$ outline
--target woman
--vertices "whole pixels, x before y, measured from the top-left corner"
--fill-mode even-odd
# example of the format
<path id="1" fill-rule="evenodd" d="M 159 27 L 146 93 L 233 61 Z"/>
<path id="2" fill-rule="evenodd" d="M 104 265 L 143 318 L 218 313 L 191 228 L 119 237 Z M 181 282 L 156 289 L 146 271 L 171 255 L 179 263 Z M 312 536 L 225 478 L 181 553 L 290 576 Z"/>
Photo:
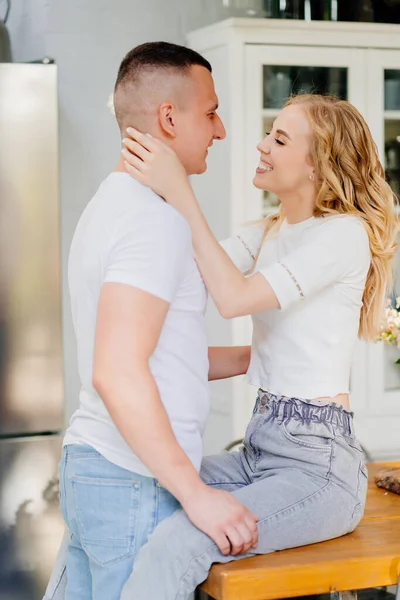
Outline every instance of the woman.
<path id="1" fill-rule="evenodd" d="M 258 517 L 258 546 L 247 555 L 269 552 L 330 539 L 353 531 L 363 515 L 367 486 L 367 474 L 360 445 L 355 438 L 348 394 L 351 363 L 357 336 L 370 341 L 376 337 L 391 276 L 391 266 L 396 247 L 397 224 L 393 194 L 385 179 L 369 129 L 359 112 L 348 102 L 316 95 L 291 97 L 277 118 L 271 131 L 259 145 L 260 159 L 254 179 L 254 186 L 275 193 L 281 200 L 281 213 L 266 219 L 263 225 L 249 226 L 239 238 L 228 242 L 230 255 L 235 257 L 236 266 L 213 238 L 181 166 L 172 151 L 159 142 L 131 129 L 133 140 L 125 140 L 126 167 L 134 178 L 149 186 L 182 213 L 191 226 L 196 258 L 208 289 L 223 317 L 253 315 L 253 344 L 248 379 L 260 389 L 241 451 L 204 459 L 201 477 L 212 486 L 229 490 Z M 211 539 L 195 528 L 181 510 L 160 525 L 140 553 L 133 573 L 124 590 L 122 599 L 185 599 L 206 577 L 211 564 L 241 558 L 222 555 Z"/>

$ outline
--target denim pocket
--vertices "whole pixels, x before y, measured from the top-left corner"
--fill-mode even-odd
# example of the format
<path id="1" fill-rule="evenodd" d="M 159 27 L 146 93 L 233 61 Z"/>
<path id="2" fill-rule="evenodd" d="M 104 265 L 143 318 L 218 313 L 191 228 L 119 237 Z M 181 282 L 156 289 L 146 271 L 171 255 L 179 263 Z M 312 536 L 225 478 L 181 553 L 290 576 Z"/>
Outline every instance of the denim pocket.
<path id="1" fill-rule="evenodd" d="M 288 422 L 283 422 L 279 424 L 283 435 L 289 441 L 303 447 L 308 448 L 330 452 L 332 441 L 335 438 L 331 424 L 322 422 L 318 423 L 308 423 L 301 420 L 292 419 Z"/>
<path id="2" fill-rule="evenodd" d="M 135 542 L 140 496 L 140 482 L 127 481 L 119 479 L 107 479 L 78 476 L 72 476 L 71 479 L 77 524 L 82 546 L 89 557 L 100 565 L 105 566 L 133 556 L 135 549 Z"/>
<path id="3" fill-rule="evenodd" d="M 358 486 L 357 497 L 363 506 L 364 507 L 366 499 L 367 492 L 368 486 L 368 471 L 365 463 L 361 460 L 359 468 L 359 473 Z"/>
<path id="4" fill-rule="evenodd" d="M 253 460 L 257 461 L 260 455 L 260 448 L 257 444 L 255 438 L 258 431 L 263 424 L 265 420 L 265 415 L 261 415 L 258 413 L 254 413 L 246 429 L 245 436 L 243 440 L 243 445 L 246 450 L 248 454 Z"/>
<path id="5" fill-rule="evenodd" d="M 181 506 L 177 499 L 171 495 L 169 491 L 157 483 L 157 509 L 155 523 L 156 527 L 161 521 L 170 516 L 177 510 L 181 508 Z"/>
<path id="6" fill-rule="evenodd" d="M 368 486 L 368 473 L 366 465 L 362 462 L 360 462 L 358 472 L 357 492 L 356 494 L 357 502 L 352 515 L 350 531 L 353 531 L 360 521 L 363 515 L 365 506 Z"/>
<path id="7" fill-rule="evenodd" d="M 66 461 L 65 457 L 64 452 L 58 466 L 59 476 L 59 500 L 61 513 L 66 524 L 68 523 L 68 517 L 66 507 L 67 504 L 66 499 L 65 473 L 66 469 Z"/>
<path id="8" fill-rule="evenodd" d="M 364 456 L 364 452 L 360 444 L 357 439 L 352 436 L 343 436 L 344 439 L 349 446 L 358 452 L 363 456 Z"/>

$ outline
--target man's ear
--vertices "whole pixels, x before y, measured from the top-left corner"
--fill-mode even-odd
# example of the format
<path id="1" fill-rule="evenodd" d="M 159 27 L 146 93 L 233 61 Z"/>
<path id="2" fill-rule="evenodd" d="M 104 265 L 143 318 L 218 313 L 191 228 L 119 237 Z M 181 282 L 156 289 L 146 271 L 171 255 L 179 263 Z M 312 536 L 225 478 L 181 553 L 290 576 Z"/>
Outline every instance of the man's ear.
<path id="1" fill-rule="evenodd" d="M 163 102 L 159 107 L 158 112 L 159 124 L 162 131 L 169 137 L 176 138 L 176 108 L 173 103 L 169 102 Z"/>

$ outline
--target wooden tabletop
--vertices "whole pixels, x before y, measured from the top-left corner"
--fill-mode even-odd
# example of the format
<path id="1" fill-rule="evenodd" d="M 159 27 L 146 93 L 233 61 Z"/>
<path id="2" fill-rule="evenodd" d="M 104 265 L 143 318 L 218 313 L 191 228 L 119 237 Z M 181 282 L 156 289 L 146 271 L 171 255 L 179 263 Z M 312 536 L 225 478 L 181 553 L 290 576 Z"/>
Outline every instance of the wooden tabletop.
<path id="1" fill-rule="evenodd" d="M 307 546 L 242 560 L 222 565 L 214 565 L 207 580 L 202 586 L 203 590 L 218 600 L 263 600 L 325 593 L 331 591 L 341 591 L 396 584 L 400 570 L 400 496 L 376 487 L 373 478 L 380 469 L 389 467 L 400 468 L 400 462 L 392 463 L 373 463 L 368 465 L 369 475 L 369 484 L 367 504 L 363 520 L 353 533 L 333 540 Z"/>
<path id="2" fill-rule="evenodd" d="M 378 462 L 368 464 L 369 481 L 367 503 L 364 513 L 363 520 L 378 519 L 400 519 L 400 496 L 377 487 L 374 481 L 374 477 L 381 469 L 388 468 L 400 468 L 400 462 L 393 462 L 389 463 Z"/>

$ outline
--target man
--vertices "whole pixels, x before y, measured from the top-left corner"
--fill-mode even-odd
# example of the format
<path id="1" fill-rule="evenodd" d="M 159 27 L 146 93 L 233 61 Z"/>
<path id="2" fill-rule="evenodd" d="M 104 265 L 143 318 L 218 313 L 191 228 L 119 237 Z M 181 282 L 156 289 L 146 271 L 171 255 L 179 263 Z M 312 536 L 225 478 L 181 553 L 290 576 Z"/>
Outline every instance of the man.
<path id="1" fill-rule="evenodd" d="M 122 155 L 114 172 L 105 180 L 82 214 L 73 239 L 69 259 L 69 283 L 81 381 L 80 404 L 67 429 L 60 469 L 60 504 L 71 536 L 66 541 L 67 588 L 62 550 L 45 599 L 86 600 L 117 600 L 130 574 L 136 554 L 158 522 L 181 506 L 195 525 L 213 539 L 224 554 L 244 552 L 257 541 L 256 517 L 227 492 L 207 487 L 198 475 L 202 456 L 202 435 L 209 408 L 208 380 L 245 373 L 250 355 L 248 348 L 210 349 L 208 363 L 204 317 L 207 295 L 193 256 L 189 226 L 184 219 L 158 196 L 132 179 L 126 172 Z M 188 175 L 205 172 L 207 151 L 214 141 L 225 137 L 224 127 L 216 112 L 218 105 L 209 63 L 192 49 L 157 41 L 134 48 L 122 61 L 114 89 L 114 107 L 122 137 L 130 124 L 166 142 L 179 155 Z"/>

